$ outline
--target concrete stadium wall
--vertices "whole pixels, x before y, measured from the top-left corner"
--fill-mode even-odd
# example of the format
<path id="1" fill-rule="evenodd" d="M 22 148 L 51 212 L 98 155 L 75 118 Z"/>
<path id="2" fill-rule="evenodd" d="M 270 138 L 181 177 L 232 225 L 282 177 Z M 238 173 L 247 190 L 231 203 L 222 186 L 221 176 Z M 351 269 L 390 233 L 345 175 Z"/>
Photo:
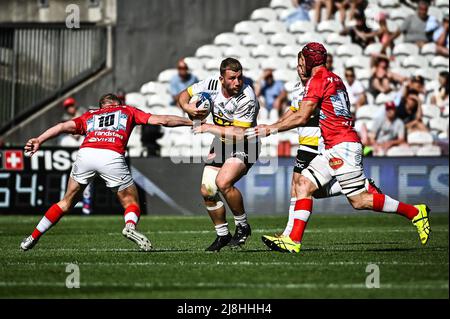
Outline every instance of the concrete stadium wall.
<path id="1" fill-rule="evenodd" d="M 213 0 L 126 0 L 117 0 L 117 22 L 114 28 L 114 53 L 112 70 L 100 79 L 73 95 L 81 106 L 96 105 L 98 97 L 107 92 L 115 92 L 120 88 L 128 92 L 137 91 L 143 83 L 156 79 L 161 70 L 174 67 L 178 58 L 185 56 L 193 55 L 198 47 L 205 44 L 211 43 L 216 35 L 222 32 L 232 31 L 233 27 L 237 22 L 248 19 L 254 9 L 270 5 L 270 0 Z M 9 144 L 22 144 L 25 138 L 39 133 L 47 126 L 59 121 L 63 113 L 62 107 L 57 106 L 45 115 L 6 138 L 5 142 Z"/>

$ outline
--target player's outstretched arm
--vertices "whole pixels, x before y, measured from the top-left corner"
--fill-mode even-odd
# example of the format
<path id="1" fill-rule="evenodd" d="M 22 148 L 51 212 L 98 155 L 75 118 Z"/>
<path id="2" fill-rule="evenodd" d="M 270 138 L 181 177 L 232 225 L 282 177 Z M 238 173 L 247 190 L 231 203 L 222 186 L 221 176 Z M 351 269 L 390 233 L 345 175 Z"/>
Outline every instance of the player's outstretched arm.
<path id="1" fill-rule="evenodd" d="M 242 140 L 245 138 L 245 134 L 246 128 L 237 126 L 229 126 L 225 127 L 206 123 L 193 128 L 195 134 L 202 133 L 210 133 L 216 136 L 236 141 Z"/>
<path id="2" fill-rule="evenodd" d="M 152 115 L 148 120 L 148 124 L 153 125 L 159 125 L 167 127 L 189 126 L 193 126 L 193 122 L 189 119 L 182 117 L 170 115 Z"/>
<path id="3" fill-rule="evenodd" d="M 74 121 L 70 120 L 65 122 L 60 123 L 48 129 L 39 136 L 28 140 L 24 148 L 28 156 L 32 156 L 40 147 L 41 144 L 48 140 L 58 136 L 64 133 L 68 133 L 72 134 L 76 133 L 76 125 Z"/>

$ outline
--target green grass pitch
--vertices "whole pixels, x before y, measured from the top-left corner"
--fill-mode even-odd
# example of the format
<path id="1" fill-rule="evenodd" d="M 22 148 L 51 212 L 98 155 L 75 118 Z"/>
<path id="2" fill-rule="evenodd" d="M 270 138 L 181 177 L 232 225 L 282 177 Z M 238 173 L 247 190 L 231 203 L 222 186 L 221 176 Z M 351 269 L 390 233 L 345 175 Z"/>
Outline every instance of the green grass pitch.
<path id="1" fill-rule="evenodd" d="M 0 216 L 0 298 L 373 298 L 448 298 L 449 269 L 448 264 L 448 214 L 434 214 L 431 218 L 432 235 L 427 246 L 422 247 L 415 229 L 406 219 L 396 215 L 356 213 L 352 215 L 313 215 L 303 240 L 303 248 L 300 254 L 289 254 L 267 251 L 260 238 L 264 234 L 272 234 L 283 229 L 287 218 L 270 216 L 250 216 L 253 234 L 244 250 L 223 250 L 219 253 L 207 253 L 203 250 L 216 238 L 208 216 L 172 217 L 144 216 L 138 228 L 152 240 L 154 252 L 138 252 L 136 245 L 121 236 L 123 224 L 121 216 L 67 216 L 44 236 L 33 250 L 23 253 L 19 248 L 20 241 L 30 233 L 40 216 Z M 78 264 L 80 271 L 80 289 L 68 289 L 65 284 L 67 275 L 66 266 L 69 262 Z M 366 288 L 366 266 L 373 263 L 379 266 L 380 288 Z"/>

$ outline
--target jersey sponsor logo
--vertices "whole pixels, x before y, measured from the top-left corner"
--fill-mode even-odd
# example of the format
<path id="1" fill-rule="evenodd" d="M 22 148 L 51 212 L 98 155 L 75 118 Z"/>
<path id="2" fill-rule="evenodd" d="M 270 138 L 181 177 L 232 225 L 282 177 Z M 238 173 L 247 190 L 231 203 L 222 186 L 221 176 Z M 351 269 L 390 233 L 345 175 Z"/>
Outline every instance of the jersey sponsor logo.
<path id="1" fill-rule="evenodd" d="M 88 139 L 88 142 L 93 143 L 105 143 L 103 142 L 110 143 L 115 143 L 116 141 L 115 137 L 102 137 L 98 138 L 96 137 L 92 137 Z"/>
<path id="2" fill-rule="evenodd" d="M 332 169 L 336 170 L 340 168 L 344 165 L 344 161 L 343 160 L 339 158 L 334 157 L 329 160 L 329 165 Z"/>
<path id="3" fill-rule="evenodd" d="M 337 90 L 337 94 L 335 95 L 330 96 L 330 99 L 336 116 L 341 116 L 347 118 L 351 118 L 352 116 L 350 110 L 350 103 L 348 95 L 346 91 L 344 90 Z"/>
<path id="4" fill-rule="evenodd" d="M 231 126 L 233 123 L 227 120 L 225 120 L 215 115 L 213 115 L 213 120 L 215 124 L 222 126 Z M 223 117 L 223 113 L 220 112 L 219 115 L 221 114 Z"/>

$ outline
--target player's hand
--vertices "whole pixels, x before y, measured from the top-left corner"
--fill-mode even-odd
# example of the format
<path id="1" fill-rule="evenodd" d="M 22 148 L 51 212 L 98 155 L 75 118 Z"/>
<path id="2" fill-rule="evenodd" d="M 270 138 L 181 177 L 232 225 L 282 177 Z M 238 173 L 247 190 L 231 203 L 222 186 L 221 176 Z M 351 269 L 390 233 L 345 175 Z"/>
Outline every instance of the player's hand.
<path id="1" fill-rule="evenodd" d="M 39 138 L 33 138 L 29 139 L 24 148 L 25 152 L 25 155 L 31 157 L 40 147 L 41 142 L 37 139 Z"/>
<path id="2" fill-rule="evenodd" d="M 259 137 L 266 137 L 270 135 L 272 130 L 272 128 L 268 125 L 263 124 L 256 126 L 257 127 L 246 129 L 244 135 L 248 138 L 246 139 L 251 139 Z"/>
<path id="3" fill-rule="evenodd" d="M 184 108 L 185 112 L 187 112 L 191 120 L 198 119 L 203 119 L 207 116 L 208 112 L 206 109 L 200 110 L 196 107 L 196 102 L 191 103 L 185 104 Z"/>
<path id="4" fill-rule="evenodd" d="M 199 134 L 208 132 L 209 128 L 213 125 L 204 123 L 205 124 L 197 125 L 199 126 L 194 126 L 193 129 L 192 128 L 194 134 Z"/>

